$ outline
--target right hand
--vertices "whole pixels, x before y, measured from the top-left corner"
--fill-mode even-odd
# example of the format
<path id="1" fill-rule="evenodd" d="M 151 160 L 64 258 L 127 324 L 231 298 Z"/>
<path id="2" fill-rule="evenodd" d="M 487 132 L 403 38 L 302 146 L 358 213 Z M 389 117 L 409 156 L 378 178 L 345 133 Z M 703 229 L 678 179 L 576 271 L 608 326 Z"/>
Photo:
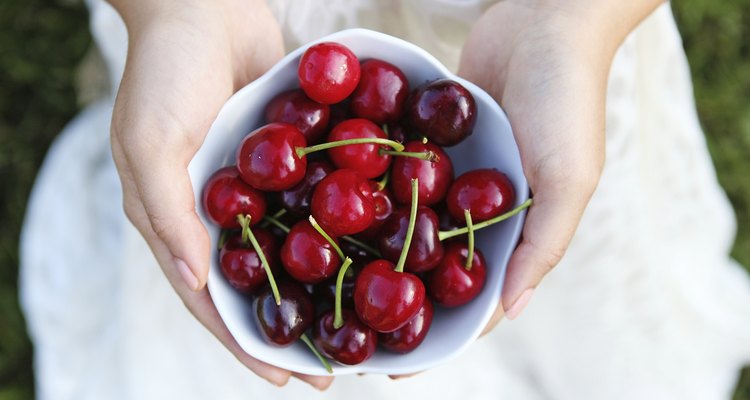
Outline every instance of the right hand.
<path id="1" fill-rule="evenodd" d="M 195 212 L 194 191 L 186 168 L 203 142 L 210 126 L 224 103 L 234 92 L 263 73 L 283 55 L 283 43 L 280 28 L 263 0 L 181 0 L 110 0 L 127 24 L 129 39 L 127 63 L 114 107 L 111 134 L 112 150 L 123 188 L 124 206 L 127 216 L 144 237 L 167 278 L 190 312 L 241 362 L 256 374 L 276 385 L 284 385 L 292 375 L 322 390 L 329 386 L 333 378 L 295 374 L 254 359 L 243 351 L 231 335 L 220 317 L 205 286 L 209 269 L 210 247 L 207 231 Z"/>

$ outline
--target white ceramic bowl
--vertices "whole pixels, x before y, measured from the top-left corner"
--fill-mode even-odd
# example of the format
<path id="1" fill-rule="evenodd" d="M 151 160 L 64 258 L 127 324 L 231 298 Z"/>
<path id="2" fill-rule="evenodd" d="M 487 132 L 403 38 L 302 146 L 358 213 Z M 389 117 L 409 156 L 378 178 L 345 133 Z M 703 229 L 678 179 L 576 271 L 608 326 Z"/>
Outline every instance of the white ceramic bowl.
<path id="1" fill-rule="evenodd" d="M 518 150 L 506 115 L 491 97 L 475 85 L 454 75 L 426 51 L 405 41 L 377 32 L 361 29 L 339 31 L 318 41 L 335 41 L 349 47 L 360 59 L 377 58 L 390 62 L 402 70 L 413 87 L 426 81 L 450 77 L 465 86 L 474 95 L 478 108 L 478 118 L 473 134 L 461 144 L 446 149 L 453 161 L 457 176 L 467 170 L 493 166 L 508 175 L 517 193 L 516 206 L 528 199 L 528 186 L 522 171 Z M 433 324 L 423 343 L 414 351 L 405 355 L 392 354 L 380 349 L 367 362 L 354 366 L 342 366 L 332 362 L 335 375 L 358 373 L 403 374 L 421 371 L 440 364 L 457 355 L 473 343 L 485 326 L 499 302 L 507 261 L 519 238 L 525 214 L 522 213 L 506 221 L 478 232 L 476 240 L 488 263 L 487 282 L 479 296 L 467 305 L 454 309 L 436 308 Z M 205 142 L 188 167 L 196 197 L 196 204 L 201 204 L 201 190 L 210 175 L 220 167 L 234 164 L 235 150 L 244 136 L 263 124 L 263 111 L 267 102 L 281 91 L 297 87 L 297 65 L 308 44 L 290 53 L 264 75 L 239 91 L 227 101 L 210 130 Z M 326 371 L 302 342 L 286 348 L 276 348 L 265 343 L 257 331 L 250 314 L 251 302 L 234 290 L 223 278 L 215 255 L 211 263 L 208 286 L 217 309 L 230 331 L 243 349 L 255 358 L 292 371 L 309 374 L 326 375 Z M 198 211 L 209 231 L 213 244 L 218 242 L 219 229 L 207 220 L 199 206 Z M 218 255 L 216 247 L 211 250 Z"/>

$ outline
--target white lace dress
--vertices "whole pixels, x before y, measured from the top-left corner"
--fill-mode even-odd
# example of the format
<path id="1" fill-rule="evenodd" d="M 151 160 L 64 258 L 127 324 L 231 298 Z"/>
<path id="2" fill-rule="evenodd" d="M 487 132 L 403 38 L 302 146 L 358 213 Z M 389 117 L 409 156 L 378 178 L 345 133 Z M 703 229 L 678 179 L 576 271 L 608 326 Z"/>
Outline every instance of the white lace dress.
<path id="1" fill-rule="evenodd" d="M 524 313 L 516 321 L 505 321 L 456 360 L 409 379 L 394 382 L 383 376 L 341 376 L 324 395 L 294 381 L 279 390 L 244 369 L 186 310 L 160 271 L 142 238 L 122 214 L 120 189 L 108 142 L 112 96 L 88 107 L 62 133 L 50 151 L 33 191 L 22 237 L 21 298 L 35 349 L 36 390 L 40 399 L 301 399 L 417 399 L 729 399 L 739 368 L 750 360 L 750 280 L 728 256 L 735 228 L 732 211 L 717 181 L 695 111 L 688 67 L 668 4 L 664 5 L 631 34 L 617 54 L 610 77 L 607 117 L 607 161 L 601 181 L 565 259 L 544 281 Z M 281 0 L 272 4 L 285 32 L 288 49 L 341 28 L 361 26 L 400 36 L 423 47 L 454 69 L 468 27 L 488 4 L 472 0 L 356 1 L 339 0 L 322 2 Z M 125 29 L 115 12 L 101 0 L 90 0 L 93 34 L 106 59 L 114 88 L 122 72 L 126 47 Z M 306 9 L 326 7 L 328 12 L 306 13 Z"/>

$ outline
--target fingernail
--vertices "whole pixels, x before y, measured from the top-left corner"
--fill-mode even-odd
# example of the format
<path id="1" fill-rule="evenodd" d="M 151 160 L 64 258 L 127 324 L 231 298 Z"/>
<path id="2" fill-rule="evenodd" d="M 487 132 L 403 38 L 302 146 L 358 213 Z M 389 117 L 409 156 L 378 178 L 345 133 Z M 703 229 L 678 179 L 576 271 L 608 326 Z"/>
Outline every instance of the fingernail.
<path id="1" fill-rule="evenodd" d="M 287 384 L 290 377 L 288 374 L 284 373 L 280 373 L 273 375 L 265 376 L 265 379 L 270 383 L 278 387 L 282 387 L 286 385 Z"/>
<path id="2" fill-rule="evenodd" d="M 506 312 L 505 315 L 508 319 L 513 320 L 518 317 L 527 305 L 534 292 L 534 288 L 530 288 L 525 290 L 513 304 Z"/>
<path id="3" fill-rule="evenodd" d="M 175 258 L 175 263 L 176 267 L 180 274 L 183 280 L 190 289 L 194 290 L 198 290 L 199 285 L 199 281 L 197 277 L 193 273 L 185 262 L 179 258 Z"/>

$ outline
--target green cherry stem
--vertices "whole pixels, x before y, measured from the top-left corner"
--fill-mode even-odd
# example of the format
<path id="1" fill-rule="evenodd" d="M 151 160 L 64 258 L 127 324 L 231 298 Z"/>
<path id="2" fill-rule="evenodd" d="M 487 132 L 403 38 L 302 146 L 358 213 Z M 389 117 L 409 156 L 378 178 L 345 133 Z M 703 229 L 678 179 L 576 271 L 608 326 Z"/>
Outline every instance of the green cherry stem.
<path id="1" fill-rule="evenodd" d="M 302 158 L 308 154 L 314 152 L 342 146 L 360 144 L 371 144 L 369 143 L 388 145 L 398 152 L 403 151 L 404 147 L 401 143 L 389 139 L 379 138 L 354 138 L 350 139 L 328 142 L 306 147 L 297 147 L 295 150 L 298 158 Z"/>
<path id="2" fill-rule="evenodd" d="M 334 373 L 330 364 L 320 353 L 306 334 L 303 333 L 300 338 L 308 347 L 311 350 L 321 363 L 329 374 Z"/>
<path id="3" fill-rule="evenodd" d="M 346 258 L 341 249 L 331 236 L 327 234 L 317 222 L 311 214 L 308 219 L 310 223 L 316 231 L 328 241 L 334 249 L 343 262 Z"/>
<path id="4" fill-rule="evenodd" d="M 390 179 L 390 167 L 384 174 L 382 178 L 378 181 L 377 186 L 377 190 L 380 191 L 384 190 L 388 183 Z"/>
<path id="5" fill-rule="evenodd" d="M 287 210 L 284 208 L 282 208 L 276 212 L 273 216 L 273 218 L 277 219 L 281 217 L 286 214 Z M 260 224 L 260 227 L 264 228 L 268 227 L 271 223 L 269 220 L 264 218 Z"/>
<path id="6" fill-rule="evenodd" d="M 532 199 L 530 198 L 516 208 L 496 217 L 473 225 L 473 230 L 476 231 L 500 222 L 518 214 L 532 204 Z M 439 231 L 438 236 L 440 241 L 465 234 L 469 232 L 468 227 L 462 228 L 450 231 Z"/>
<path id="7" fill-rule="evenodd" d="M 347 256 L 341 266 L 337 276 L 335 292 L 334 313 L 334 320 L 333 325 L 334 329 L 338 329 L 343 326 L 342 307 L 342 289 L 344 277 L 345 277 L 349 267 L 352 263 L 352 259 Z"/>
<path id="8" fill-rule="evenodd" d="M 437 155 L 433 151 L 419 152 L 411 152 L 399 151 L 385 150 L 381 148 L 378 151 L 381 156 L 383 155 L 400 156 L 416 158 L 427 161 L 434 162 L 437 160 Z"/>
<path id="9" fill-rule="evenodd" d="M 249 215 L 241 216 L 243 215 L 238 215 L 238 220 L 242 228 L 242 239 L 243 243 L 247 243 L 247 240 L 249 240 L 260 260 L 263 267 L 266 272 L 277 307 L 281 304 L 280 294 L 271 269 L 266 257 L 261 247 L 257 241 L 250 228 L 251 216 Z"/>
<path id="10" fill-rule="evenodd" d="M 474 252 L 475 241 L 474 232 L 474 227 L 470 211 L 468 209 L 464 209 L 464 214 L 467 225 L 468 231 L 468 249 L 467 260 L 464 268 L 468 271 L 470 271 L 472 267 Z"/>
<path id="11" fill-rule="evenodd" d="M 284 224 L 274 217 L 268 216 L 264 216 L 263 219 L 267 222 L 277 227 L 283 231 L 288 234 L 290 232 L 290 228 L 288 227 Z"/>
<path id="12" fill-rule="evenodd" d="M 409 222 L 403 247 L 397 264 L 394 270 L 397 272 L 403 272 L 407 256 L 415 228 L 418 204 L 418 178 L 411 179 L 412 193 L 412 200 L 409 219 Z"/>

